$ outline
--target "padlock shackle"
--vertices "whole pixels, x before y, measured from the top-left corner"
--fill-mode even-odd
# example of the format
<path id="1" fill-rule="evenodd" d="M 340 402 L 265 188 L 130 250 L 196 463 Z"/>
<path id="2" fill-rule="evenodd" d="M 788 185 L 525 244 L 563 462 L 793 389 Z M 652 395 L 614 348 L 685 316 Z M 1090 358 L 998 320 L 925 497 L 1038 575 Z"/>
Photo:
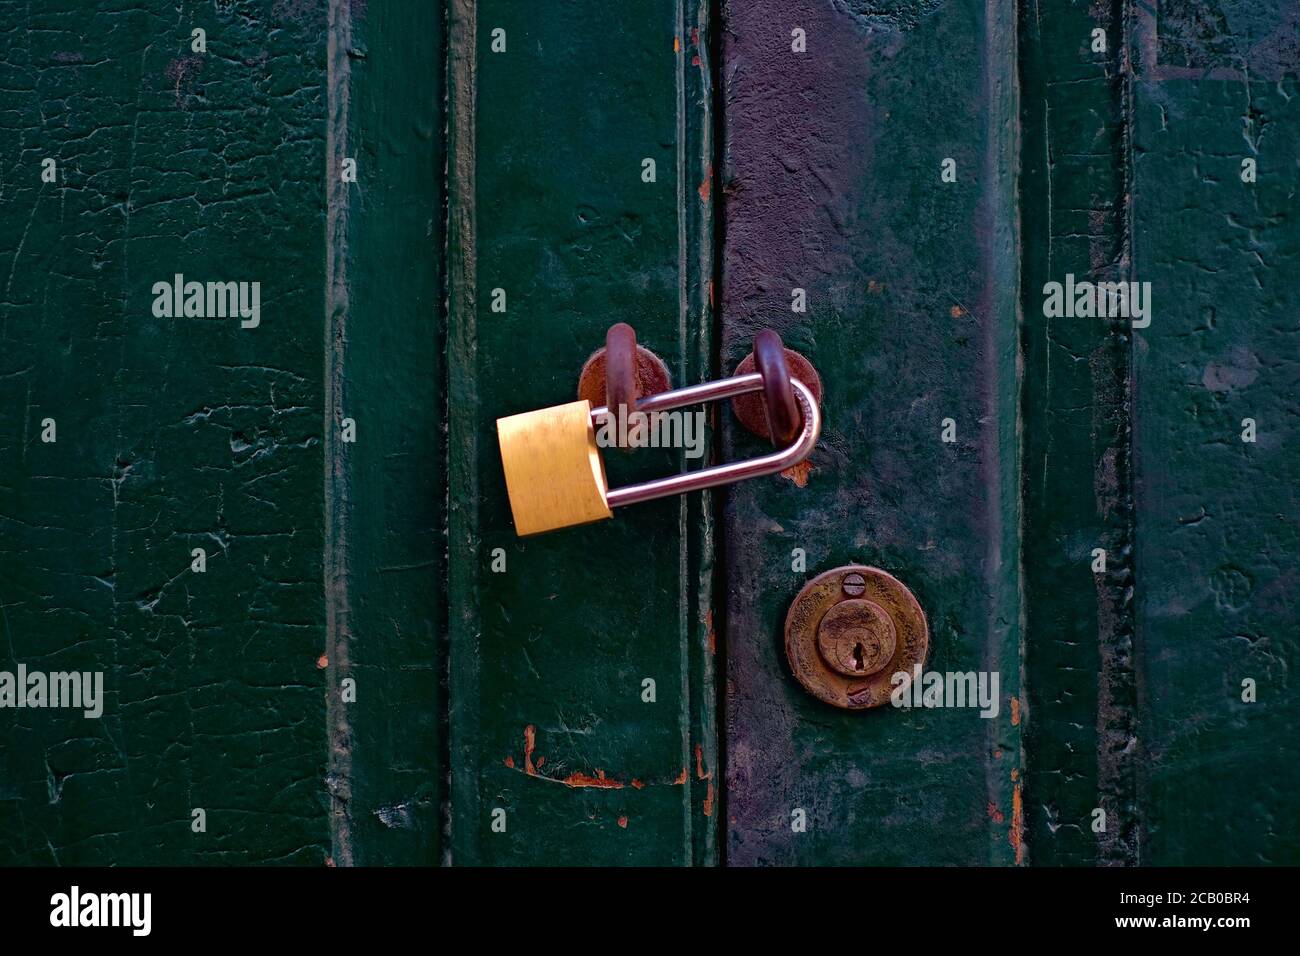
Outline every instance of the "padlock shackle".
<path id="1" fill-rule="evenodd" d="M 790 383 L 802 411 L 802 429 L 791 444 L 785 448 L 756 458 L 726 463 L 696 472 L 687 472 L 607 491 L 606 500 L 610 509 L 622 506 L 780 472 L 804 460 L 812 451 L 820 435 L 821 419 L 818 404 L 810 389 L 797 379 L 791 378 Z M 764 378 L 758 371 L 718 381 L 708 382 L 642 398 L 637 404 L 637 410 L 644 413 L 663 411 L 687 405 L 720 400 L 764 389 Z M 611 414 L 607 407 L 592 409 L 592 422 L 597 425 Z"/>

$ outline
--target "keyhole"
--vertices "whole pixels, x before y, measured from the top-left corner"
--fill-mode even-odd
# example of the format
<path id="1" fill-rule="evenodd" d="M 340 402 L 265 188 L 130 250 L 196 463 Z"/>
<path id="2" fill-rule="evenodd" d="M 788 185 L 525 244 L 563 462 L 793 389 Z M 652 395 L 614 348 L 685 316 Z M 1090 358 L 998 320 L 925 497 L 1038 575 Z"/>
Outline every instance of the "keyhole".
<path id="1" fill-rule="evenodd" d="M 861 671 L 864 669 L 864 655 L 862 642 L 856 643 L 853 651 L 854 665 L 856 670 Z"/>

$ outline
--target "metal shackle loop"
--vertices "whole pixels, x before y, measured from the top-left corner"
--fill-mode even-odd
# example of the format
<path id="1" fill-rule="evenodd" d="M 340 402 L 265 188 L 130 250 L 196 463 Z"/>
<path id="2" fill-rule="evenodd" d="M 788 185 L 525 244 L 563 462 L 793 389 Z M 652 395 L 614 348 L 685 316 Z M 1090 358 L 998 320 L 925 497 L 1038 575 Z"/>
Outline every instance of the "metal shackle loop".
<path id="1" fill-rule="evenodd" d="M 770 329 L 764 329 L 755 336 L 753 350 L 756 368 L 763 378 L 764 405 L 768 421 L 770 438 L 773 446 L 792 441 L 799 429 L 800 416 L 793 390 L 784 346 L 778 334 Z"/>
<path id="2" fill-rule="evenodd" d="M 637 374 L 637 341 L 635 331 L 628 323 L 617 323 L 609 328 L 606 337 L 605 354 L 606 358 L 605 367 L 606 380 L 605 389 L 606 407 L 616 409 L 622 406 L 630 412 L 636 410 L 639 397 Z"/>
<path id="3" fill-rule="evenodd" d="M 612 508 L 726 484 L 780 472 L 801 462 L 811 453 L 819 437 L 821 425 L 820 411 L 812 391 L 799 380 L 791 378 L 789 382 L 802 413 L 802 428 L 787 447 L 756 458 L 721 464 L 696 472 L 688 472 L 607 491 L 606 502 Z M 659 412 L 687 405 L 720 400 L 764 389 L 764 379 L 762 373 L 755 372 L 718 381 L 708 382 L 642 398 L 637 405 L 638 411 L 645 413 Z M 611 415 L 609 408 L 600 407 L 590 413 L 594 425 Z"/>

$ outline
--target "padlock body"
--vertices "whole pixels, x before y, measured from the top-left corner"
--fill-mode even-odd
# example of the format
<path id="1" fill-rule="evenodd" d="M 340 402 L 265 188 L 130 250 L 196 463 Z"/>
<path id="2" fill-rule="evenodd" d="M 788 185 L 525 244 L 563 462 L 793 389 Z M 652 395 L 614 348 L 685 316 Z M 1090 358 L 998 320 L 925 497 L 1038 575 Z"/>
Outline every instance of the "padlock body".
<path id="1" fill-rule="evenodd" d="M 607 482 L 592 423 L 590 401 L 583 400 L 497 419 L 497 429 L 507 488 L 517 534 L 525 536 L 613 517 L 607 501 Z"/>

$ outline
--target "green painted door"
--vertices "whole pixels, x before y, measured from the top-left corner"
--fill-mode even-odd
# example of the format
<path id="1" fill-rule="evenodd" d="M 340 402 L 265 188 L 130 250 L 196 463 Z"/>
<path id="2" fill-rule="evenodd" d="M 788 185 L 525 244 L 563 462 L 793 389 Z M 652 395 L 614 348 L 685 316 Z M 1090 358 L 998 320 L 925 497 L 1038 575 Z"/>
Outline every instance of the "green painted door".
<path id="1" fill-rule="evenodd" d="M 457 0 L 412 6 L 345 0 L 0 4 L 6 105 L 0 112 L 0 671 L 100 675 L 100 710 L 0 705 L 0 864 L 903 865 L 1295 864 L 1300 861 L 1294 806 L 1297 507 L 1297 25 L 1295 3 L 1221 0 L 1044 4 L 1034 0 L 625 0 Z M 494 429 L 498 417 L 573 400 L 582 366 L 616 321 L 630 322 L 680 386 L 730 375 L 766 327 L 815 364 L 824 387 L 822 438 L 805 466 L 778 476 L 618 510 L 614 520 L 522 540 L 514 534 Z M 810 697 L 784 660 L 784 617 L 805 581 L 847 563 L 882 567 L 912 589 L 930 622 L 929 672 L 978 675 L 996 690 L 988 705 L 838 710 Z M 604 454 L 612 485 L 764 452 L 726 406 L 710 406 L 705 460 L 672 449 Z M 1088 315 L 1050 290 L 1136 282 L 1140 314 Z"/>

